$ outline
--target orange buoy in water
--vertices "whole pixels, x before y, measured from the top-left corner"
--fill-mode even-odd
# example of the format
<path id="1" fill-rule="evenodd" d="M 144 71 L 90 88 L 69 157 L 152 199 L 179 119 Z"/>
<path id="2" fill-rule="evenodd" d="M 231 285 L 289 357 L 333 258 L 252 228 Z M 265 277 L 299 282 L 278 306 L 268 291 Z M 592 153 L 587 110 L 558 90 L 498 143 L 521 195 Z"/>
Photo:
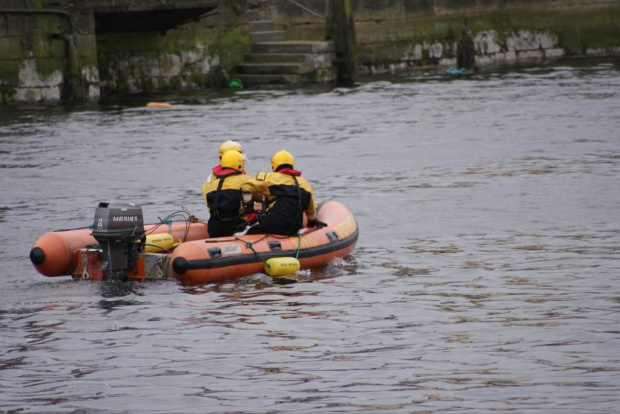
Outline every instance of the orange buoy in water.
<path id="1" fill-rule="evenodd" d="M 172 106 L 168 103 L 164 102 L 150 102 L 145 106 L 149 107 L 166 108 L 168 108 Z"/>

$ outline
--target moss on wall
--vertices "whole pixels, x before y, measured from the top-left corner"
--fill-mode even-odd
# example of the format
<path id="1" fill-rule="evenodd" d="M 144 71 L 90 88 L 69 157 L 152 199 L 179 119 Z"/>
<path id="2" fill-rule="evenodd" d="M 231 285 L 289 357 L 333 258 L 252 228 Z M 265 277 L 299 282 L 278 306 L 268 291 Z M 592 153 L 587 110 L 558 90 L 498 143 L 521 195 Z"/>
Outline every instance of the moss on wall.
<path id="1" fill-rule="evenodd" d="M 29 70 L 37 72 L 31 79 L 57 79 L 60 70 L 66 79 L 59 81 L 58 88 L 68 79 L 88 89 L 99 89 L 99 84 L 109 92 L 126 93 L 164 91 L 224 86 L 236 66 L 241 64 L 250 47 L 250 38 L 245 24 L 240 20 L 246 7 L 245 0 L 221 0 L 218 15 L 165 32 L 113 34 L 94 36 L 94 15 L 86 13 L 78 7 L 71 10 L 72 24 L 65 16 L 57 14 L 23 15 L 17 20 L 0 17 L 0 75 L 0 91 L 3 103 L 11 99 L 19 85 L 19 72 L 27 62 Z M 555 0 L 353 0 L 356 28 L 358 63 L 369 66 L 385 66 L 400 64 L 436 65 L 439 61 L 437 47 L 446 55 L 454 55 L 457 41 L 466 22 L 473 35 L 493 32 L 495 52 L 507 52 L 522 30 L 530 33 L 547 32 L 554 34 L 553 48 L 562 48 L 565 55 L 582 55 L 591 50 L 620 50 L 620 0 L 573 0 L 566 2 Z M 291 40 L 324 40 L 326 23 L 318 16 L 309 14 L 287 0 L 274 0 L 271 5 L 276 26 L 287 30 L 286 39 Z M 54 1 L 23 0 L 27 9 L 50 8 Z M 305 6 L 321 14 L 324 6 L 323 0 L 312 0 Z M 477 44 L 479 56 L 486 53 L 484 46 Z M 80 28 L 74 36 L 69 37 L 73 25 Z"/>
<path id="2" fill-rule="evenodd" d="M 6 104 L 12 101 L 16 95 L 19 78 L 18 76 L 19 70 L 19 61 L 15 60 L 0 60 L 0 104 Z"/>
<path id="3" fill-rule="evenodd" d="M 250 38 L 247 30 L 238 27 L 229 32 L 218 42 L 214 44 L 214 53 L 217 57 L 219 61 L 219 65 L 221 69 L 230 73 L 234 67 L 242 63 L 245 55 L 249 52 L 250 46 Z"/>
<path id="4" fill-rule="evenodd" d="M 21 62 L 18 60 L 0 60 L 0 85 L 8 85 L 17 86 L 19 79 L 19 69 Z"/>
<path id="5" fill-rule="evenodd" d="M 31 54 L 35 57 L 36 63 L 36 69 L 41 79 L 47 78 L 57 71 L 64 71 L 66 68 L 66 60 L 67 56 L 66 43 L 64 36 L 70 32 L 70 28 L 66 18 L 55 15 L 40 14 L 42 15 L 24 16 L 32 21 L 33 29 L 24 44 L 24 55 Z"/>
<path id="6" fill-rule="evenodd" d="M 566 55 L 580 55 L 585 53 L 587 49 L 608 49 L 620 47 L 620 3 L 618 8 L 611 8 L 543 10 L 518 9 L 507 11 L 474 12 L 436 15 L 431 18 L 427 16 L 419 16 L 415 18 L 395 20 L 389 22 L 365 21 L 358 21 L 356 25 L 359 59 L 362 64 L 384 65 L 401 60 L 408 52 L 412 45 L 430 43 L 437 41 L 447 47 L 459 37 L 465 22 L 473 34 L 490 31 L 495 31 L 505 49 L 506 37 L 522 31 L 555 33 L 559 40 L 559 46 L 565 50 Z M 433 63 L 433 59 L 425 56 L 426 62 L 421 60 L 420 64 Z"/>
<path id="7" fill-rule="evenodd" d="M 67 14 L 54 8 L 41 10 L 41 1 L 24 1 L 22 8 L 16 7 L 8 11 L 0 21 L 5 26 L 0 29 L 0 66 L 7 68 L 0 73 L 0 83 L 3 87 L 5 98 L 10 88 L 12 98 L 33 102 L 79 99 L 84 99 L 84 90 L 89 89 L 88 98 L 97 96 L 97 89 L 91 90 L 91 84 L 85 84 L 85 78 L 95 82 L 98 78 L 96 68 L 96 54 L 94 50 L 97 44 L 86 41 L 79 42 L 81 34 L 73 33 L 73 25 Z M 84 55 L 89 62 L 82 66 L 80 55 Z M 82 46 L 93 46 L 77 50 L 78 43 Z M 95 38 L 88 35 L 84 37 Z"/>
<path id="8" fill-rule="evenodd" d="M 242 61 L 249 48 L 250 40 L 246 29 L 242 27 L 234 27 L 227 31 L 212 27 L 207 28 L 197 24 L 189 24 L 178 29 L 169 31 L 164 35 L 154 32 L 98 36 L 98 47 L 99 74 L 107 93 L 128 93 L 165 91 L 224 86 L 232 69 Z"/>

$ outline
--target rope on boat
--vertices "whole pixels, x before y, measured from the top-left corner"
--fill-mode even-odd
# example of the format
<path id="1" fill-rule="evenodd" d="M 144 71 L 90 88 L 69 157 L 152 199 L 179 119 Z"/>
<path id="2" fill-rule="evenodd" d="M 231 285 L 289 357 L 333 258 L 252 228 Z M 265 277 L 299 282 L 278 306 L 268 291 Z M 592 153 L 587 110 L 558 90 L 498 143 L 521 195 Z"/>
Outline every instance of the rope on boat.
<path id="1" fill-rule="evenodd" d="M 236 240 L 244 242 L 246 246 L 247 247 L 252 250 L 257 257 L 268 267 L 271 267 L 269 263 L 267 263 L 267 260 L 262 257 L 254 248 L 252 242 L 248 241 L 244 241 L 240 238 L 236 238 Z M 298 244 L 294 258 L 298 259 L 300 251 L 301 243 L 301 235 L 298 231 L 297 234 L 298 240 Z M 258 240 L 261 241 L 265 238 Z"/>
<path id="2" fill-rule="evenodd" d="M 298 245 L 297 250 L 295 255 L 295 259 L 298 259 L 299 254 L 301 245 L 301 235 L 298 231 L 297 233 L 298 239 Z"/>
<path id="3" fill-rule="evenodd" d="M 246 247 L 250 248 L 254 253 L 265 265 L 265 266 L 270 267 L 270 266 L 267 262 L 253 247 L 253 243 L 248 241 L 245 242 L 246 246 Z"/>

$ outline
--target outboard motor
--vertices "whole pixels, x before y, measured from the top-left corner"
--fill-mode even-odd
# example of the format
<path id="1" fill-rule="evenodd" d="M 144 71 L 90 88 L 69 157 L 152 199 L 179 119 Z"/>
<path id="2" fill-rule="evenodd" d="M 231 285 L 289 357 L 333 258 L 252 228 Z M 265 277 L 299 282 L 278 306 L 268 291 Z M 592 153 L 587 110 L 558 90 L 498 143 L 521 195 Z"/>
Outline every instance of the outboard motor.
<path id="1" fill-rule="evenodd" d="M 143 212 L 140 206 L 127 203 L 102 203 L 96 209 L 92 235 L 100 245 L 102 250 L 103 272 L 103 280 L 114 280 L 127 281 L 125 269 L 134 267 L 140 250 L 140 241 L 144 234 Z"/>

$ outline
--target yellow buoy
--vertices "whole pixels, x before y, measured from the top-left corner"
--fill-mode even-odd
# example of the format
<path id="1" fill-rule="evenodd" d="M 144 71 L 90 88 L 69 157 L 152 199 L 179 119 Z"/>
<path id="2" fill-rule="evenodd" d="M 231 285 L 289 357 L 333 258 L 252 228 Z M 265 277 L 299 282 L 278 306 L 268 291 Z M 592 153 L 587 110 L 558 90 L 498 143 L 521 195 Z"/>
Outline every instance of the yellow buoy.
<path id="1" fill-rule="evenodd" d="M 145 252 L 150 253 L 160 253 L 169 250 L 173 248 L 175 244 L 174 239 L 172 235 L 168 233 L 161 233 L 159 234 L 151 234 L 146 236 L 145 247 Z"/>
<path id="2" fill-rule="evenodd" d="M 168 108 L 172 106 L 168 103 L 162 102 L 150 102 L 145 106 L 149 107 Z"/>
<path id="3" fill-rule="evenodd" d="M 300 263 L 296 258 L 288 257 L 282 257 L 280 258 L 274 258 L 268 259 L 265 263 L 265 271 L 269 276 L 274 277 L 286 276 L 291 275 L 295 275 L 299 271 L 300 267 Z"/>

